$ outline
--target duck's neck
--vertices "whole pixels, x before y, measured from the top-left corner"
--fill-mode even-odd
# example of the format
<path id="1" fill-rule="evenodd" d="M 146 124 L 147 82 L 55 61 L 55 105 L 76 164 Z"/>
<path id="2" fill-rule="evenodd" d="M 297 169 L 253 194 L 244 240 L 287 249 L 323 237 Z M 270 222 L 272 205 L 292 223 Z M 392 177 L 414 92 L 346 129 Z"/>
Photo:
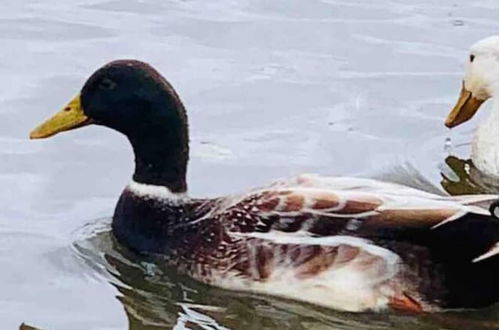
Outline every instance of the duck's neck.
<path id="1" fill-rule="evenodd" d="M 135 171 L 133 176 L 133 180 L 138 183 L 154 186 L 164 187 L 174 194 L 181 194 L 187 191 L 186 175 L 189 152 L 188 143 L 188 130 L 185 113 L 180 112 L 152 118 L 144 125 L 128 136 L 133 148 L 135 156 Z"/>
<path id="2" fill-rule="evenodd" d="M 477 128 L 472 145 L 472 159 L 474 164 L 480 171 L 488 176 L 492 176 L 497 177 L 499 172 L 499 112 L 499 101 L 495 98 L 493 98 L 492 110 L 489 115 Z"/>
<path id="3" fill-rule="evenodd" d="M 499 126 L 499 98 L 492 98 L 492 108 L 488 117 L 480 124 L 477 132 L 482 138 L 491 139 L 488 143 L 494 142 L 495 144 L 499 144 L 499 139 L 494 138 L 499 135 L 499 130 L 497 129 Z"/>

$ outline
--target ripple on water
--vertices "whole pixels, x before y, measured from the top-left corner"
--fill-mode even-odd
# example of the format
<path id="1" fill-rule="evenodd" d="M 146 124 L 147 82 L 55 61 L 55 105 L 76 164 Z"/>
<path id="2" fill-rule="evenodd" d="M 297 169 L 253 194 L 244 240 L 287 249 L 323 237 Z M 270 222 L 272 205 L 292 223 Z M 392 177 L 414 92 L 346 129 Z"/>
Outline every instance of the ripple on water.
<path id="1" fill-rule="evenodd" d="M 134 161 L 122 136 L 100 128 L 90 128 L 38 143 L 26 141 L 30 128 L 64 104 L 96 68 L 111 59 L 135 57 L 151 63 L 173 83 L 189 110 L 193 155 L 189 173 L 194 195 L 213 196 L 257 186 L 273 179 L 305 171 L 333 175 L 354 175 L 378 169 L 382 178 L 441 193 L 491 191 L 495 188 L 480 177 L 468 162 L 470 134 L 453 138 L 453 151 L 444 151 L 444 117 L 458 93 L 467 46 L 480 38 L 498 32 L 498 0 L 463 1 L 447 0 L 308 0 L 174 0 L 154 1 L 132 0 L 22 1 L 0 0 L 0 132 L 0 183 L 4 188 L 0 194 L 0 249 L 1 281 L 0 318 L 3 327 L 24 321 L 48 329 L 124 329 L 127 322 L 131 329 L 224 329 L 385 329 L 490 328 L 498 318 L 496 308 L 478 312 L 421 316 L 385 314 L 347 314 L 273 298 L 234 293 L 202 285 L 161 266 L 160 262 L 136 256 L 114 242 L 107 218 L 93 222 L 73 234 L 74 244 L 68 249 L 68 234 L 88 219 L 109 213 L 129 175 Z"/>
<path id="2" fill-rule="evenodd" d="M 112 32 L 99 27 L 84 24 L 80 24 L 64 21 L 49 20 L 40 18 L 24 18 L 20 19 L 0 19 L 0 39 L 12 39 L 16 40 L 21 39 L 40 39 L 58 41 L 65 39 L 72 42 L 76 39 L 91 39 L 108 38 L 114 35 Z"/>

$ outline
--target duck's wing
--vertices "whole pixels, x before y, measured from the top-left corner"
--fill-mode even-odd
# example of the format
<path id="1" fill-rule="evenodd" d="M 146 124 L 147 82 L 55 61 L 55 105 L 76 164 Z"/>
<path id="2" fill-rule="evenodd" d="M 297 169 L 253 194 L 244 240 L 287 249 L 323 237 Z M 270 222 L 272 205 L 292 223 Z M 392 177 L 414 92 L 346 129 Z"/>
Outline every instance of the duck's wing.
<path id="1" fill-rule="evenodd" d="M 499 197 L 495 195 L 442 196 L 391 183 L 368 179 L 337 177 L 321 177 L 313 175 L 303 175 L 287 181 L 280 181 L 267 188 L 256 191 L 233 203 L 226 208 L 240 210 L 245 216 L 247 221 L 237 216 L 233 217 L 236 223 L 252 225 L 255 219 L 260 219 L 256 231 L 263 232 L 272 230 L 286 232 L 298 232 L 319 236 L 330 236 L 348 232 L 349 235 L 359 236 L 368 235 L 368 237 L 395 229 L 435 228 L 470 214 L 489 216 L 488 206 Z"/>
<path id="2" fill-rule="evenodd" d="M 474 196 L 445 197 L 394 184 L 365 179 L 343 178 L 326 178 L 315 176 L 301 176 L 291 180 L 278 182 L 266 188 L 254 192 L 227 205 L 224 212 L 229 223 L 229 232 L 233 239 L 244 241 L 248 261 L 238 264 L 239 268 L 250 270 L 250 276 L 262 283 L 273 283 L 267 292 L 299 299 L 301 290 L 312 290 L 317 303 L 349 310 L 375 309 L 389 306 L 415 310 L 432 309 L 429 300 L 422 292 L 434 291 L 435 299 L 440 299 L 445 288 L 422 287 L 421 279 L 432 280 L 440 275 L 441 268 L 431 269 L 437 263 L 470 263 L 489 251 L 499 239 L 499 222 L 490 216 L 486 206 L 498 196 Z M 489 234 L 483 235 L 475 225 L 482 226 L 491 223 Z M 296 285 L 299 290 L 289 289 L 292 285 Z"/>

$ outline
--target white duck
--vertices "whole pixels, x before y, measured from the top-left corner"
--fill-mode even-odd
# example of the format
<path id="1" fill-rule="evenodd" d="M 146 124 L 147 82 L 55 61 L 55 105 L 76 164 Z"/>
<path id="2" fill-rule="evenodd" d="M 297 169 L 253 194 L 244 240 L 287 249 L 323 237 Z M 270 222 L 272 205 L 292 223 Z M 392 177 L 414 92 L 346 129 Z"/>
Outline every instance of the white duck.
<path id="1" fill-rule="evenodd" d="M 460 95 L 457 103 L 448 116 L 446 120 L 445 125 L 450 128 L 457 126 L 471 119 L 482 104 L 489 98 L 493 98 L 499 94 L 499 36 L 492 36 L 481 40 L 474 44 L 470 50 L 469 60 L 466 66 L 465 74 Z M 499 178 L 499 102 L 495 99 L 489 117 L 479 125 L 477 129 L 473 140 L 471 158 L 475 166 L 484 174 L 491 177 Z"/>

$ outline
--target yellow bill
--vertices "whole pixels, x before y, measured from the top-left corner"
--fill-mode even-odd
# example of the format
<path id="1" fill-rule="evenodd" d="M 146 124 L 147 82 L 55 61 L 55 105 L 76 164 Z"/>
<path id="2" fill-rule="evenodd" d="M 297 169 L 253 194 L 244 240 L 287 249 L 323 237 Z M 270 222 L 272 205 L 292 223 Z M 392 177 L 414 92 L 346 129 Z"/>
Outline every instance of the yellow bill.
<path id="1" fill-rule="evenodd" d="M 73 129 L 91 124 L 93 121 L 85 115 L 81 103 L 80 95 L 77 95 L 60 111 L 43 123 L 34 129 L 30 134 L 30 139 L 37 139 L 49 137 L 61 132 Z"/>
<path id="2" fill-rule="evenodd" d="M 466 89 L 463 84 L 457 103 L 447 117 L 445 124 L 448 128 L 451 128 L 459 125 L 471 119 L 481 105 L 485 101 L 477 98 L 473 96 L 471 92 Z"/>

